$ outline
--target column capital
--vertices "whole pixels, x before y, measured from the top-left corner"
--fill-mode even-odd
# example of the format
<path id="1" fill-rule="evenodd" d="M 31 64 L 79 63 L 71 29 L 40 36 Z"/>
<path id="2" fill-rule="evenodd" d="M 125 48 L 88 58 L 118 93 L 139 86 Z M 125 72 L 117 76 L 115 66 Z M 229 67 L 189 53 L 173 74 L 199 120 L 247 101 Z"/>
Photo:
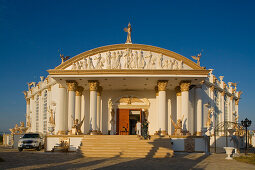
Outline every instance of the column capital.
<path id="1" fill-rule="evenodd" d="M 239 105 L 239 99 L 236 99 L 235 101 L 235 105 Z"/>
<path id="2" fill-rule="evenodd" d="M 215 88 L 214 86 L 210 86 L 210 90 L 213 92 Z"/>
<path id="3" fill-rule="evenodd" d="M 187 91 L 189 91 L 189 87 L 191 83 L 191 81 L 187 80 L 185 81 L 181 81 L 180 84 L 180 88 L 182 92 Z"/>
<path id="4" fill-rule="evenodd" d="M 157 84 L 158 88 L 158 91 L 165 91 L 166 89 L 166 85 L 167 87 L 168 80 L 158 80 Z"/>
<path id="5" fill-rule="evenodd" d="M 30 99 L 28 98 L 26 98 L 27 105 L 30 105 Z"/>
<path id="6" fill-rule="evenodd" d="M 176 94 L 176 96 L 181 96 L 181 91 L 180 86 L 176 86 L 175 88 Z"/>
<path id="7" fill-rule="evenodd" d="M 76 96 L 81 96 L 84 89 L 82 86 L 77 86 L 76 91 Z"/>
<path id="8" fill-rule="evenodd" d="M 66 83 L 68 87 L 68 91 L 76 91 L 77 86 L 77 82 L 73 80 L 67 80 Z"/>
<path id="9" fill-rule="evenodd" d="M 96 80 L 88 80 L 89 86 L 90 87 L 90 91 L 97 91 L 99 84 L 100 83 Z"/>
<path id="10" fill-rule="evenodd" d="M 222 91 L 221 94 L 221 96 L 225 96 L 225 91 Z"/>
<path id="11" fill-rule="evenodd" d="M 98 86 L 97 92 L 97 96 L 101 96 L 102 90 L 103 90 L 102 86 Z"/>
<path id="12" fill-rule="evenodd" d="M 47 88 L 49 92 L 50 90 L 51 92 L 51 86 L 50 86 Z"/>
<path id="13" fill-rule="evenodd" d="M 155 86 L 156 97 L 157 96 L 159 95 L 158 86 Z"/>
<path id="14" fill-rule="evenodd" d="M 230 100 L 232 101 L 234 97 L 235 96 L 230 96 Z"/>

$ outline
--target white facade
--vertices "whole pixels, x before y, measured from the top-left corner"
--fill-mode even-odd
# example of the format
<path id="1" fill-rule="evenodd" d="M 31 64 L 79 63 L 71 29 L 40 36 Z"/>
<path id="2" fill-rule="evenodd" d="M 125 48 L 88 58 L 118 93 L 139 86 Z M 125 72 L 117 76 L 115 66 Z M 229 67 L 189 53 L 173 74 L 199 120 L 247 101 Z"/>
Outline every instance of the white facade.
<path id="1" fill-rule="evenodd" d="M 30 86 L 24 94 L 27 102 L 26 108 L 27 112 L 26 121 L 30 132 L 37 132 L 48 133 L 50 110 L 53 110 L 55 122 L 55 134 L 68 134 L 72 128 L 74 119 L 84 120 L 81 130 L 85 134 L 93 133 L 102 134 L 120 134 L 121 114 L 121 110 L 129 109 L 129 125 L 126 126 L 131 134 L 131 117 L 137 117 L 136 115 L 132 115 L 132 111 L 140 111 L 141 116 L 145 117 L 149 123 L 149 135 L 160 133 L 174 135 L 174 126 L 171 121 L 170 114 L 174 122 L 183 118 L 183 122 L 182 128 L 192 135 L 194 134 L 200 136 L 203 128 L 208 128 L 208 134 L 213 134 L 212 127 L 225 120 L 234 122 L 238 120 L 238 104 L 240 95 L 233 83 L 225 83 L 222 76 L 218 79 L 213 75 L 212 70 L 206 70 L 185 57 L 165 49 L 151 46 L 135 44 L 118 44 L 98 48 L 82 53 L 64 62 L 53 70 L 49 70 L 49 76 L 45 79 L 41 76 L 41 81 Z"/>

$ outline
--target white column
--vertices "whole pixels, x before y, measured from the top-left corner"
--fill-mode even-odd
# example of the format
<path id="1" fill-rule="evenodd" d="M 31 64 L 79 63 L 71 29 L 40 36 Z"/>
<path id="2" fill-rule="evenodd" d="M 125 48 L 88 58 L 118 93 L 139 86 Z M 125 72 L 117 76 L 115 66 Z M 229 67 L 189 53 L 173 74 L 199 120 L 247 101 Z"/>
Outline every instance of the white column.
<path id="1" fill-rule="evenodd" d="M 189 105 L 189 87 L 191 82 L 189 81 L 182 81 L 180 84 L 182 99 L 182 113 L 184 117 L 183 120 L 183 130 L 187 132 L 188 132 L 190 128 L 189 125 L 188 121 L 189 121 L 188 117 L 189 117 L 188 109 Z"/>
<path id="2" fill-rule="evenodd" d="M 221 121 L 219 123 L 226 121 L 225 120 L 224 116 L 225 112 L 225 101 L 224 100 L 225 92 L 223 92 L 225 91 L 221 92 L 221 117 L 220 115 Z M 223 132 L 219 132 L 219 135 L 223 135 Z"/>
<path id="3" fill-rule="evenodd" d="M 159 127 L 159 131 L 160 131 L 162 135 L 166 135 L 167 134 L 166 127 L 166 90 L 167 82 L 169 81 L 163 80 L 159 80 L 157 84 L 158 85 L 159 95 L 158 101 L 159 105 L 158 121 Z"/>
<path id="4" fill-rule="evenodd" d="M 99 82 L 95 80 L 91 80 L 90 82 L 89 80 L 90 90 L 90 130 L 92 134 L 98 134 L 97 129 L 98 129 L 97 126 L 97 91 L 99 83 Z"/>
<path id="5" fill-rule="evenodd" d="M 66 111 L 65 106 L 66 102 L 66 91 L 65 87 L 60 84 L 59 83 L 59 88 L 57 90 L 58 97 L 57 98 L 56 107 L 55 124 L 55 133 L 59 134 L 60 135 L 65 135 L 66 133 L 66 124 L 65 126 L 66 120 L 65 122 L 66 115 Z"/>
<path id="6" fill-rule="evenodd" d="M 182 118 L 182 114 L 181 107 L 182 107 L 181 102 L 182 101 L 181 97 L 182 99 L 181 94 L 180 86 L 177 86 L 175 89 L 176 93 L 176 97 L 177 109 L 177 115 L 176 120 L 181 119 Z"/>
<path id="7" fill-rule="evenodd" d="M 215 117 L 215 110 L 214 95 L 214 88 L 216 87 L 212 86 L 210 88 L 210 98 L 212 102 L 210 102 L 211 104 L 211 108 L 213 108 L 213 110 L 211 114 L 212 114 L 211 117 L 212 125 L 214 128 L 216 124 L 215 120 L 216 122 Z M 211 134 L 214 133 L 213 127 L 211 130 Z"/>
<path id="8" fill-rule="evenodd" d="M 84 90 L 81 97 L 81 120 L 83 120 L 84 118 L 84 122 L 85 120 L 86 119 L 89 119 L 85 117 L 85 97 L 84 93 L 85 95 Z M 85 128 L 84 130 L 85 125 L 84 127 L 85 122 L 83 123 L 81 127 L 81 132 L 84 133 L 84 132 Z"/>
<path id="9" fill-rule="evenodd" d="M 26 98 L 26 126 L 29 126 L 29 122 L 31 127 L 30 113 L 30 99 L 28 98 Z"/>
<path id="10" fill-rule="evenodd" d="M 235 108 L 236 116 L 239 117 L 239 109 L 238 111 L 239 107 L 239 99 L 236 99 L 235 102 Z"/>
<path id="11" fill-rule="evenodd" d="M 202 98 L 201 94 L 202 96 L 201 92 L 202 94 L 201 84 L 200 86 L 196 86 L 195 92 L 196 94 L 195 93 L 196 99 L 196 121 L 197 127 L 196 125 L 197 134 L 196 132 L 197 136 L 201 136 L 202 134 L 203 119 L 202 106 Z"/>
<path id="12" fill-rule="evenodd" d="M 155 117 L 155 131 L 154 135 L 157 135 L 159 130 L 158 116 L 159 112 L 159 95 L 158 86 L 155 86 L 156 100 L 156 110 L 155 114 L 156 112 Z"/>
<path id="13" fill-rule="evenodd" d="M 75 103 L 75 119 L 78 119 L 78 122 L 80 122 L 82 118 L 81 117 L 81 100 L 82 92 L 84 88 L 80 86 L 78 86 L 76 90 Z"/>
<path id="14" fill-rule="evenodd" d="M 233 108 L 233 96 L 231 96 L 230 99 L 230 103 L 229 107 L 230 105 L 229 113 L 230 111 L 229 116 L 229 121 L 234 122 L 233 117 L 233 111 L 234 113 Z"/>
<path id="15" fill-rule="evenodd" d="M 73 123 L 73 119 L 75 119 L 75 92 L 77 88 L 77 82 L 71 80 L 67 80 L 69 81 L 65 81 L 67 82 L 68 90 L 68 119 L 67 117 L 68 121 L 68 130 L 70 131 L 72 129 Z"/>
<path id="16" fill-rule="evenodd" d="M 101 96 L 102 88 L 103 87 L 99 86 L 97 92 L 97 128 L 99 129 L 96 129 L 100 132 L 102 132 L 102 129 L 100 128 L 101 126 Z"/>

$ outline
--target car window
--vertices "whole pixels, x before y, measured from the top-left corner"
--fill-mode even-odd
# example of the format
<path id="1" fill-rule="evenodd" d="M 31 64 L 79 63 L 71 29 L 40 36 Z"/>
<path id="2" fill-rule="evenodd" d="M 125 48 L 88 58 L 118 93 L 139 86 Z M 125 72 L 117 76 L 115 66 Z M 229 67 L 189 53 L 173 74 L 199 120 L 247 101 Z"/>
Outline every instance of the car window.
<path id="1" fill-rule="evenodd" d="M 39 138 L 40 137 L 39 134 L 26 134 L 22 137 L 25 138 Z"/>

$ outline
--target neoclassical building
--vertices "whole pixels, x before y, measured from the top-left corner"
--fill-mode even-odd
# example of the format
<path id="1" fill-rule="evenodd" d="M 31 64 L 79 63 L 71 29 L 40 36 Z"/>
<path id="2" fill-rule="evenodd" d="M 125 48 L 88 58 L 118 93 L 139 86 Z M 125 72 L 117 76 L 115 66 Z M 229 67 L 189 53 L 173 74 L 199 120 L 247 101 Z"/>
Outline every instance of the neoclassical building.
<path id="1" fill-rule="evenodd" d="M 41 81 L 37 83 L 32 82 L 28 86 L 28 91 L 24 91 L 26 102 L 26 122 L 30 132 L 41 132 L 45 134 L 49 134 L 49 127 L 54 125 L 54 134 L 70 134 L 75 118 L 80 122 L 84 119 L 81 129 L 83 134 L 135 135 L 135 126 L 137 121 L 143 122 L 147 119 L 149 123 L 148 130 L 150 135 L 157 134 L 165 134 L 174 135 L 177 119 L 182 120 L 182 128 L 186 135 L 201 135 L 203 129 L 207 129 L 209 134 L 214 132 L 210 130 L 220 122 L 228 120 L 234 122 L 238 121 L 238 105 L 241 93 L 237 91 L 236 84 L 229 82 L 227 83 L 223 81 L 223 76 L 216 78 L 212 69 L 208 70 L 200 66 L 199 60 L 200 56 L 193 57 L 199 61 L 196 63 L 181 55 L 165 49 L 148 45 L 132 44 L 131 41 L 124 44 L 109 45 L 97 48 L 79 54 L 67 60 L 62 56 L 62 63 L 53 69 L 48 70 L 49 74 L 47 78 L 41 77 Z"/>

